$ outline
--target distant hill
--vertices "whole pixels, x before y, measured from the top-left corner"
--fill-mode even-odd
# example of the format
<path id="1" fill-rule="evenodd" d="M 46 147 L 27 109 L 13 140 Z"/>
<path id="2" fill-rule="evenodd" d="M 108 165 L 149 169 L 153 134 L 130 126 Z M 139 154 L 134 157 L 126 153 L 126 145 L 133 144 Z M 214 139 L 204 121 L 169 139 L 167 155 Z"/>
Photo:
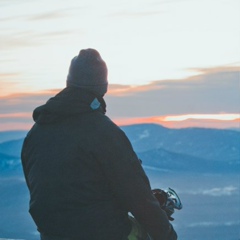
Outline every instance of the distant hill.
<path id="1" fill-rule="evenodd" d="M 20 139 L 25 137 L 27 133 L 27 131 L 22 130 L 19 130 L 15 131 L 4 131 L 0 132 L 0 143 L 8 141 Z"/>
<path id="2" fill-rule="evenodd" d="M 137 154 L 142 160 L 144 165 L 170 170 L 187 171 L 191 170 L 196 172 L 209 171 L 207 172 L 220 171 L 237 171 L 240 167 L 240 132 L 231 130 L 210 129 L 200 128 L 170 129 L 156 124 L 139 124 L 120 127 L 129 138 Z M 9 164 L 12 161 L 20 162 L 20 154 L 24 138 L 14 140 L 13 140 L 0 143 L 0 160 L 5 161 Z M 17 136 L 11 136 L 15 139 L 21 133 L 17 133 Z"/>
<path id="3" fill-rule="evenodd" d="M 240 131 L 240 127 L 238 128 L 231 128 L 228 130 Z"/>
<path id="4" fill-rule="evenodd" d="M 23 140 L 23 138 L 21 139 L 15 140 L 4 142 L 0 144 L 0 153 L 6 154 L 7 155 L 14 156 L 20 158 L 21 150 L 24 138 Z"/>
<path id="5" fill-rule="evenodd" d="M 215 173 L 222 172 L 220 173 L 234 172 L 238 172 L 240 169 L 240 161 L 236 159 L 228 162 L 224 161 L 211 160 L 190 156 L 185 154 L 181 154 L 172 152 L 159 148 L 160 149 L 156 149 L 138 153 L 138 157 L 142 160 L 143 167 L 152 167 L 160 169 L 167 171 L 179 172 L 190 171 L 194 173 Z"/>
<path id="6" fill-rule="evenodd" d="M 19 157 L 7 155 L 2 153 L 0 153 L 0 172 L 2 173 L 12 171 L 19 170 L 21 168 L 21 164 L 20 159 Z"/>
<path id="7" fill-rule="evenodd" d="M 136 152 L 138 153 L 161 148 L 175 153 L 184 154 L 195 157 L 212 160 L 225 161 L 229 161 L 240 158 L 240 132 L 231 130 L 214 129 L 196 128 L 172 129 L 166 128 L 159 125 L 153 124 L 140 124 L 138 125 L 131 125 L 122 127 L 123 130 L 129 138 Z"/>

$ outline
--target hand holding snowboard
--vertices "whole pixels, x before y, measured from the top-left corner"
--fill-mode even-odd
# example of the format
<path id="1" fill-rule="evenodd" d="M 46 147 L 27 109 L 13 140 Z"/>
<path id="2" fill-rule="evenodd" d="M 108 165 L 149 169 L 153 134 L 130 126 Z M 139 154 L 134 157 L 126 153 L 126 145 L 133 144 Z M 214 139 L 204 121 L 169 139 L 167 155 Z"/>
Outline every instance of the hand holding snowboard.
<path id="1" fill-rule="evenodd" d="M 165 191 L 160 189 L 153 189 L 152 192 L 160 204 L 161 208 L 165 211 L 169 220 L 172 221 L 175 219 L 171 217 L 174 212 L 176 208 L 178 210 L 182 209 L 182 204 L 180 199 L 176 192 L 173 189 L 169 188 Z M 129 236 L 128 235 L 128 240 L 151 240 L 151 238 L 143 229 L 136 219 L 130 216 L 129 217 L 129 218 L 132 224 L 132 230 Z"/>
<path id="2" fill-rule="evenodd" d="M 152 192 L 159 202 L 161 207 L 166 213 L 170 221 L 172 221 L 175 219 L 170 216 L 174 213 L 175 210 L 173 209 L 178 209 L 178 210 L 182 209 L 182 204 L 180 199 L 176 192 L 172 189 L 170 188 L 169 187 L 167 191 L 166 191 L 159 189 L 153 189 Z"/>

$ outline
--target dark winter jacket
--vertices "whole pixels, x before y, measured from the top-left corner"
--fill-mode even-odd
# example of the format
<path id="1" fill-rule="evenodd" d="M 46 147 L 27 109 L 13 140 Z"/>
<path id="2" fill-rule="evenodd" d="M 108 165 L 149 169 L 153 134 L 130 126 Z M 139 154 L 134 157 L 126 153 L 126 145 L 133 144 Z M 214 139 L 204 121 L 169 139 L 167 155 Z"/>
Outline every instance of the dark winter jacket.
<path id="1" fill-rule="evenodd" d="M 41 233 L 48 235 L 67 237 L 77 237 L 82 240 L 121 240 L 126 238 L 131 229 L 128 217 L 130 211 L 155 239 L 164 240 L 175 239 L 175 234 L 165 214 L 161 209 L 157 201 L 151 192 L 149 182 L 129 141 L 125 135 L 104 113 L 104 101 L 90 93 L 84 92 L 79 89 L 67 87 L 44 105 L 35 109 L 33 116 L 35 124 L 25 139 L 22 151 L 22 162 L 27 184 L 30 191 L 30 213 Z"/>

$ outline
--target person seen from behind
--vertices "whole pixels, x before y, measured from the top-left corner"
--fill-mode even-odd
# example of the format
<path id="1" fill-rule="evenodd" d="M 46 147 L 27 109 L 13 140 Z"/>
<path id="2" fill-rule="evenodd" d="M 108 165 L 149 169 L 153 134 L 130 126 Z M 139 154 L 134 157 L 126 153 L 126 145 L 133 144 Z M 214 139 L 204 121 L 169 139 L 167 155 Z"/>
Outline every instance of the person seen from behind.
<path id="1" fill-rule="evenodd" d="M 96 49 L 83 49 L 71 62 L 67 79 L 66 87 L 55 96 L 51 98 L 43 105 L 36 108 L 33 113 L 35 123 L 25 138 L 21 155 L 24 174 L 30 194 L 30 207 L 29 211 L 40 233 L 41 240 L 126 240 L 131 239 L 130 234 L 134 224 L 130 219 L 128 213 L 132 215 L 148 235 L 145 239 L 160 240 L 177 240 L 177 235 L 169 221 L 167 216 L 152 193 L 149 181 L 131 144 L 124 132 L 106 116 L 106 105 L 103 97 L 107 93 L 108 83 L 107 77 L 108 73 L 107 66 Z"/>

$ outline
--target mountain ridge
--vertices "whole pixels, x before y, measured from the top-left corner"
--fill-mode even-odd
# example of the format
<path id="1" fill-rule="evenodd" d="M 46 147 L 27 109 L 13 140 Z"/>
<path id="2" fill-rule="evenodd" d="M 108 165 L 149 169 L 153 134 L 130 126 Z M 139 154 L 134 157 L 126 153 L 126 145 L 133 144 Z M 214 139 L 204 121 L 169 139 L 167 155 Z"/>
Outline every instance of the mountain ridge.
<path id="1" fill-rule="evenodd" d="M 203 171 L 207 169 L 213 171 L 215 170 L 220 171 L 232 169 L 239 169 L 240 155 L 239 150 L 240 136 L 240 132 L 229 130 L 202 128 L 190 128 L 176 129 L 168 128 L 155 124 L 135 124 L 121 127 L 131 142 L 136 153 L 143 161 L 143 165 L 147 165 L 155 167 L 166 168 L 182 171 L 188 170 Z M 9 163 L 7 156 L 11 157 L 17 161 L 16 159 L 20 159 L 21 148 L 23 143 L 24 138 L 13 140 L 0 143 L 0 158 L 1 160 Z M 207 168 L 202 168 L 203 165 L 208 166 Z M 0 133 L 0 140 L 1 138 L 1 131 Z"/>
<path id="2" fill-rule="evenodd" d="M 27 132 L 26 130 L 11 130 L 9 131 L 0 131 L 0 144 L 7 141 L 17 140 L 22 138 L 26 136 Z"/>
<path id="3" fill-rule="evenodd" d="M 160 148 L 177 153 L 181 153 L 193 156 L 207 159 L 212 160 L 219 160 L 223 161 L 228 160 L 239 158 L 240 154 L 239 144 L 240 142 L 240 132 L 232 130 L 213 129 L 203 128 L 187 128 L 177 129 L 167 128 L 160 126 L 156 124 L 140 124 L 138 125 L 133 125 L 122 127 L 122 129 L 126 134 L 129 138 L 136 152 L 140 153 L 148 150 Z"/>

